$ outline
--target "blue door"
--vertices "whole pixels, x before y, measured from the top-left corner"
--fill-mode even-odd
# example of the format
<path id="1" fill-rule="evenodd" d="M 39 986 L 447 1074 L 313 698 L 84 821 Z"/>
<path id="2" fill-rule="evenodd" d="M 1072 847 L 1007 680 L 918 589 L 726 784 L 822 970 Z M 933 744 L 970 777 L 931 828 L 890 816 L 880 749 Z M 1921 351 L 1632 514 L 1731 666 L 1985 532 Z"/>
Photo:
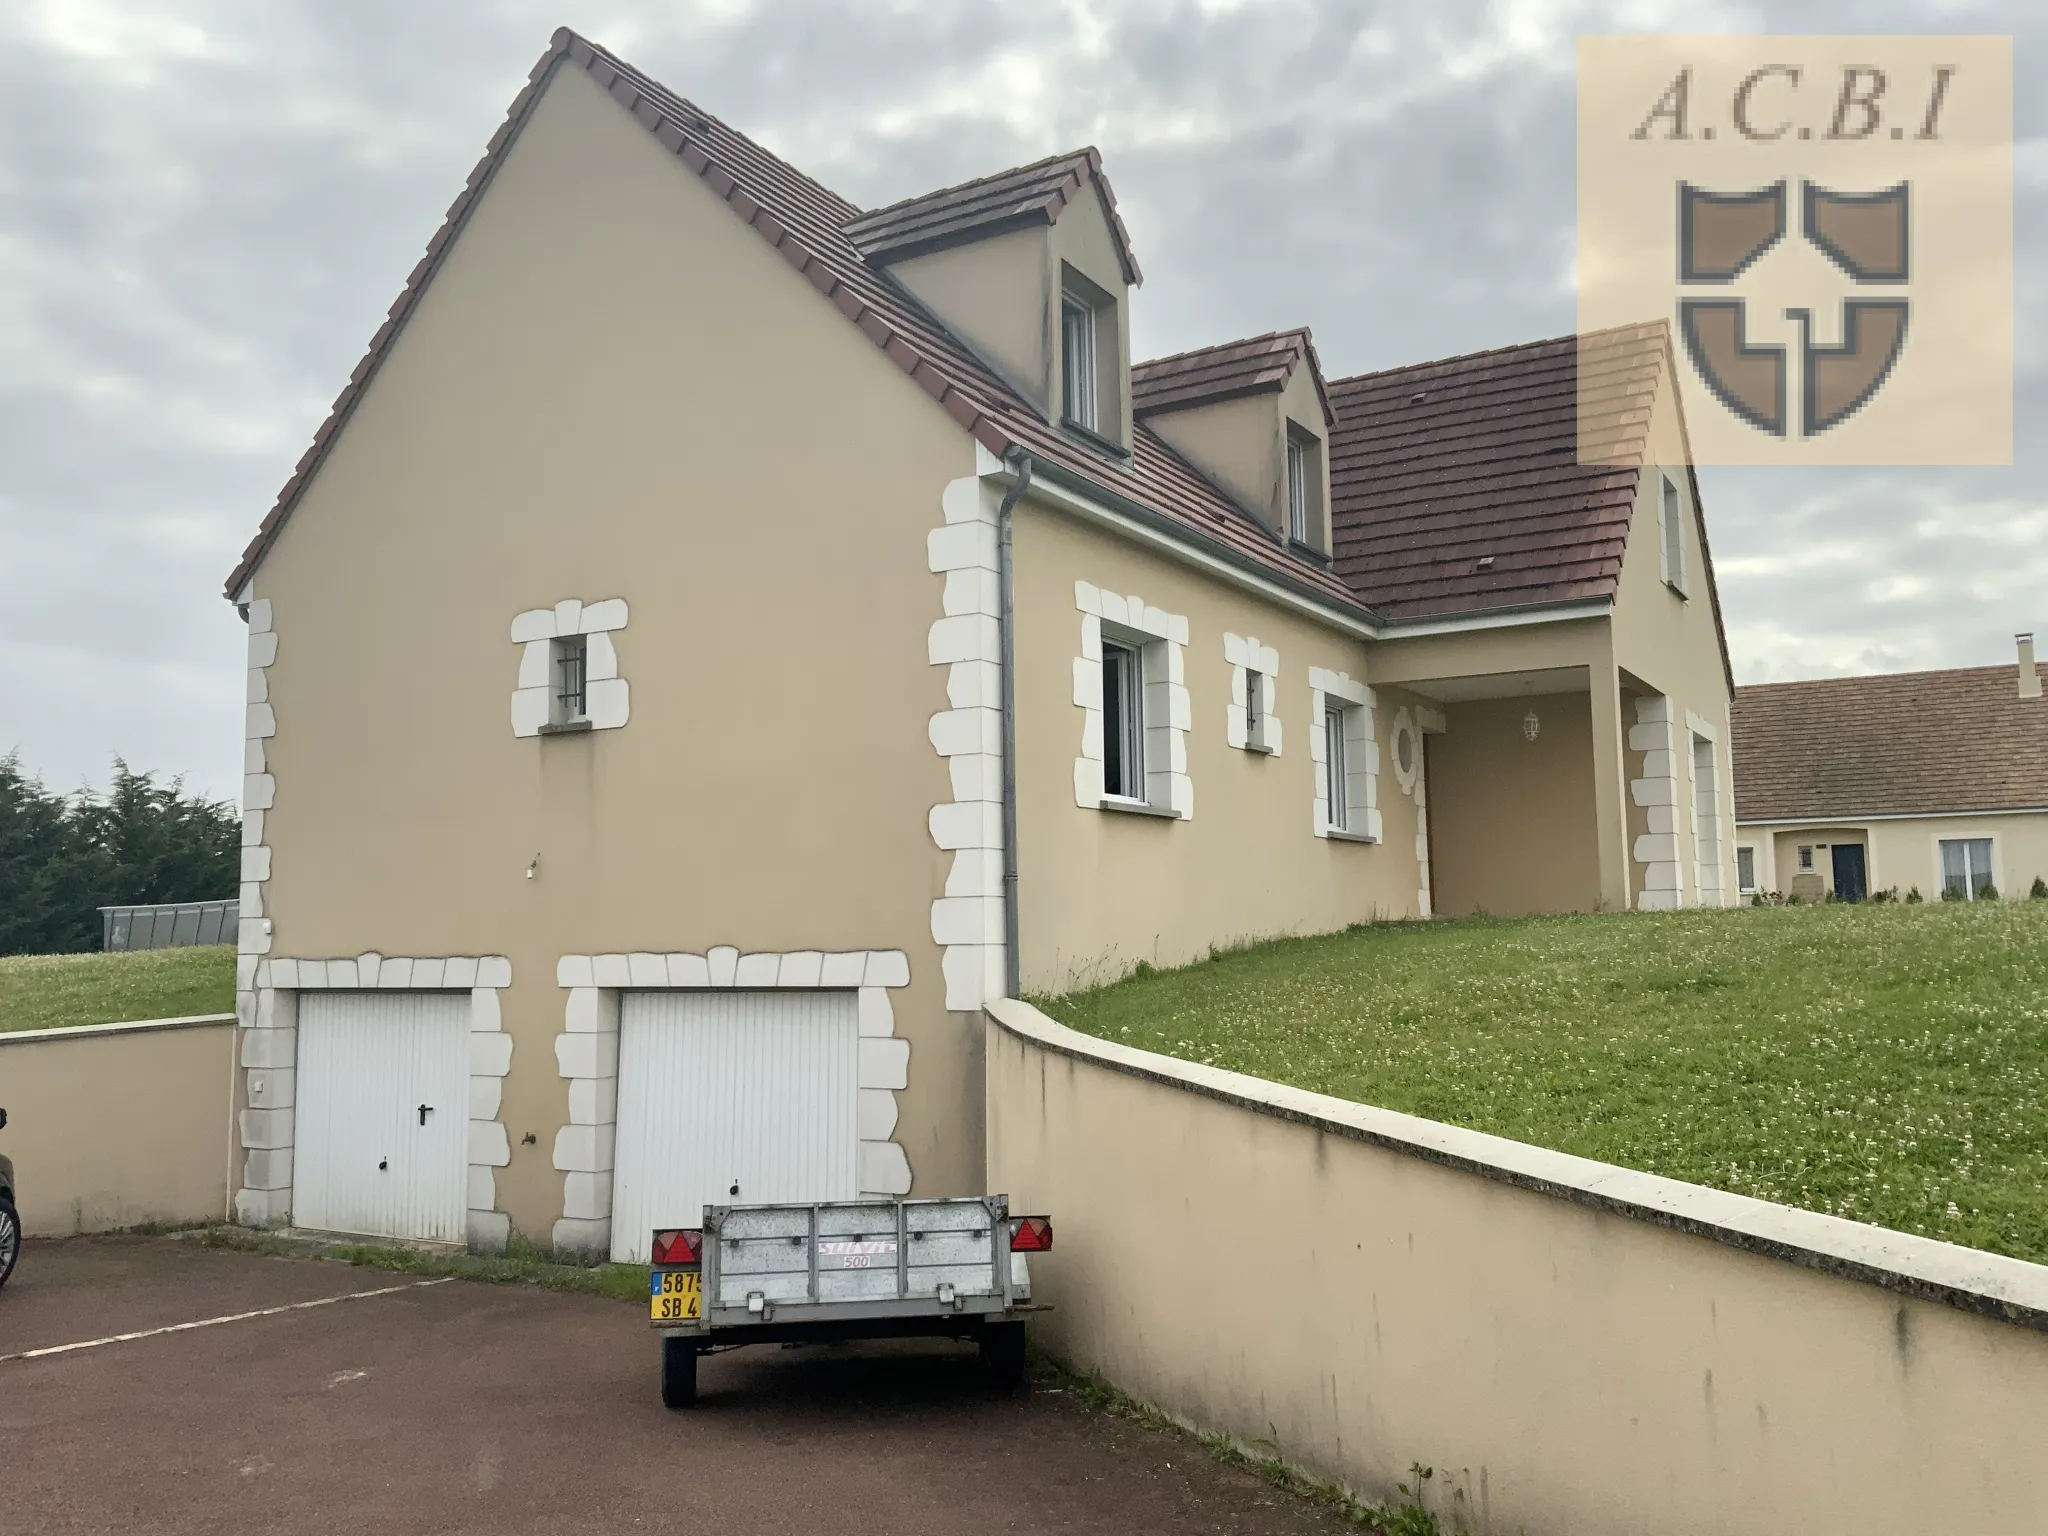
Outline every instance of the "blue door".
<path id="1" fill-rule="evenodd" d="M 1867 897 L 1867 881 L 1864 846 L 1856 844 L 1836 844 L 1831 848 L 1835 900 L 1860 903 Z"/>

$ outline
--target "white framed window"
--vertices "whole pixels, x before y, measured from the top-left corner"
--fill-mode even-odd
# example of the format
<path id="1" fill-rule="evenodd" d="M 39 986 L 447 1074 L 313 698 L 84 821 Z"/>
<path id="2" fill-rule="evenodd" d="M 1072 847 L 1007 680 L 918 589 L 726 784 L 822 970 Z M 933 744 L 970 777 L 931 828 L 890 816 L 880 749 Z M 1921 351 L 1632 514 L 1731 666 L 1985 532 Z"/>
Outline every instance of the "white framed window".
<path id="1" fill-rule="evenodd" d="M 510 637 L 521 649 L 516 686 L 510 699 L 510 724 L 516 737 L 620 728 L 628 722 L 631 692 L 621 674 L 614 636 L 627 627 L 628 607 L 624 599 L 615 598 L 588 603 L 568 598 L 550 608 L 529 609 L 513 618 Z"/>
<path id="2" fill-rule="evenodd" d="M 1690 784 L 1693 801 L 1695 884 L 1700 906 L 1723 905 L 1725 892 L 1721 845 L 1722 827 L 1716 745 L 1709 724 L 1689 711 L 1686 716 L 1690 746 Z"/>
<path id="3" fill-rule="evenodd" d="M 1189 632 L 1187 616 L 1167 613 L 1142 601 L 1076 581 L 1076 605 L 1082 616 L 1080 655 L 1075 659 L 1073 703 L 1082 711 L 1080 754 L 1075 760 L 1075 804 L 1088 809 L 1143 812 L 1178 819 L 1192 818 L 1194 805 L 1186 742 L 1193 721 L 1184 674 L 1184 652 Z"/>
<path id="4" fill-rule="evenodd" d="M 1810 845 L 1799 845 L 1797 852 L 1797 868 L 1802 872 L 1811 872 L 1814 868 L 1814 847 Z"/>
<path id="5" fill-rule="evenodd" d="M 1991 838 L 1938 839 L 1943 900 L 1979 900 L 1995 887 L 1992 864 L 1993 842 Z"/>
<path id="6" fill-rule="evenodd" d="M 1671 474 L 1660 475 L 1660 528 L 1662 575 L 1664 582 L 1681 596 L 1686 595 L 1684 552 L 1684 505 L 1678 482 Z"/>
<path id="7" fill-rule="evenodd" d="M 1223 638 L 1224 659 L 1230 668 L 1230 695 L 1226 712 L 1226 741 L 1231 748 L 1269 755 L 1280 755 L 1282 732 L 1277 713 L 1277 679 L 1281 661 L 1277 650 L 1255 639 L 1226 633 Z"/>
<path id="8" fill-rule="evenodd" d="M 1381 814 L 1377 805 L 1378 751 L 1373 722 L 1374 699 L 1371 689 L 1342 673 L 1311 667 L 1311 750 L 1315 763 L 1314 833 L 1321 837 L 1378 843 L 1382 834 Z"/>
<path id="9" fill-rule="evenodd" d="M 1296 543 L 1307 543 L 1309 538 L 1309 519 L 1308 454 L 1307 447 L 1298 436 L 1290 433 L 1286 443 L 1287 462 L 1288 536 Z"/>
<path id="10" fill-rule="evenodd" d="M 1326 705 L 1324 713 L 1324 755 L 1323 772 L 1328 824 L 1332 830 L 1349 831 L 1349 789 L 1347 765 L 1345 708 Z"/>
<path id="11" fill-rule="evenodd" d="M 1757 890 L 1755 870 L 1755 851 L 1753 847 L 1744 846 L 1737 849 L 1738 890 L 1743 894 L 1754 894 Z"/>
<path id="12" fill-rule="evenodd" d="M 1103 715 L 1103 789 L 1105 796 L 1141 802 L 1147 800 L 1144 756 L 1145 728 L 1144 652 L 1140 647 L 1105 638 L 1102 643 Z"/>
<path id="13" fill-rule="evenodd" d="M 1068 289 L 1062 296 L 1061 336 L 1062 352 L 1062 415 L 1070 422 L 1092 432 L 1100 430 L 1097 394 L 1098 365 L 1097 346 L 1097 310 L 1088 297 Z"/>

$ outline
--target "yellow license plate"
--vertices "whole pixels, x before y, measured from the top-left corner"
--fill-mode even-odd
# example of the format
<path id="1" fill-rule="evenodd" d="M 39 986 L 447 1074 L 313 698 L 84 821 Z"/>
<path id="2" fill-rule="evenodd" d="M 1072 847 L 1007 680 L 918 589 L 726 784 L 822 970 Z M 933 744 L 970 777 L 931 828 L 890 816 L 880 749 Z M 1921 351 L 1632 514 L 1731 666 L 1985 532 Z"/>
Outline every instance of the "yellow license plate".
<path id="1" fill-rule="evenodd" d="M 701 1276 L 699 1272 L 653 1271 L 651 1277 L 651 1318 L 658 1322 L 686 1322 L 699 1320 L 701 1316 Z"/>

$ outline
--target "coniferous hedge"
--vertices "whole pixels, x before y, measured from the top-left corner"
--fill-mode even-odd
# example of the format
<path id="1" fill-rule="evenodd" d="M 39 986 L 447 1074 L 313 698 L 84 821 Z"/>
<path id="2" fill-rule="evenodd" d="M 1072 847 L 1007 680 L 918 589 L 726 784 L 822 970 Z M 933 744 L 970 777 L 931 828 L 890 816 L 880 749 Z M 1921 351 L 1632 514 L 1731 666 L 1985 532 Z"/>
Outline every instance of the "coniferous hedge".
<path id="1" fill-rule="evenodd" d="M 238 891 L 240 828 L 236 806 L 185 794 L 181 778 L 160 785 L 151 774 L 134 772 L 117 757 L 110 787 L 104 794 L 86 789 L 69 795 L 50 791 L 11 754 L 0 759 L 0 954 L 77 952 L 98 949 L 101 937 L 99 906 L 227 899 Z"/>

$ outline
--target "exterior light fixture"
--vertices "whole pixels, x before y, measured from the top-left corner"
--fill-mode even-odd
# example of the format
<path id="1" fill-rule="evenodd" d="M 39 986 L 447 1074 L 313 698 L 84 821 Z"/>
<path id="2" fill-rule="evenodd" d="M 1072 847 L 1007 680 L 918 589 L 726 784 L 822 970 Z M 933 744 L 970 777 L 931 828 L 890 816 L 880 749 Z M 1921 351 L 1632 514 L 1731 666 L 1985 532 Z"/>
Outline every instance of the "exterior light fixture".
<path id="1" fill-rule="evenodd" d="M 1537 740 L 1540 733 L 1541 723 L 1538 714 L 1532 709 L 1522 719 L 1522 731 L 1526 740 L 1533 742 Z"/>

